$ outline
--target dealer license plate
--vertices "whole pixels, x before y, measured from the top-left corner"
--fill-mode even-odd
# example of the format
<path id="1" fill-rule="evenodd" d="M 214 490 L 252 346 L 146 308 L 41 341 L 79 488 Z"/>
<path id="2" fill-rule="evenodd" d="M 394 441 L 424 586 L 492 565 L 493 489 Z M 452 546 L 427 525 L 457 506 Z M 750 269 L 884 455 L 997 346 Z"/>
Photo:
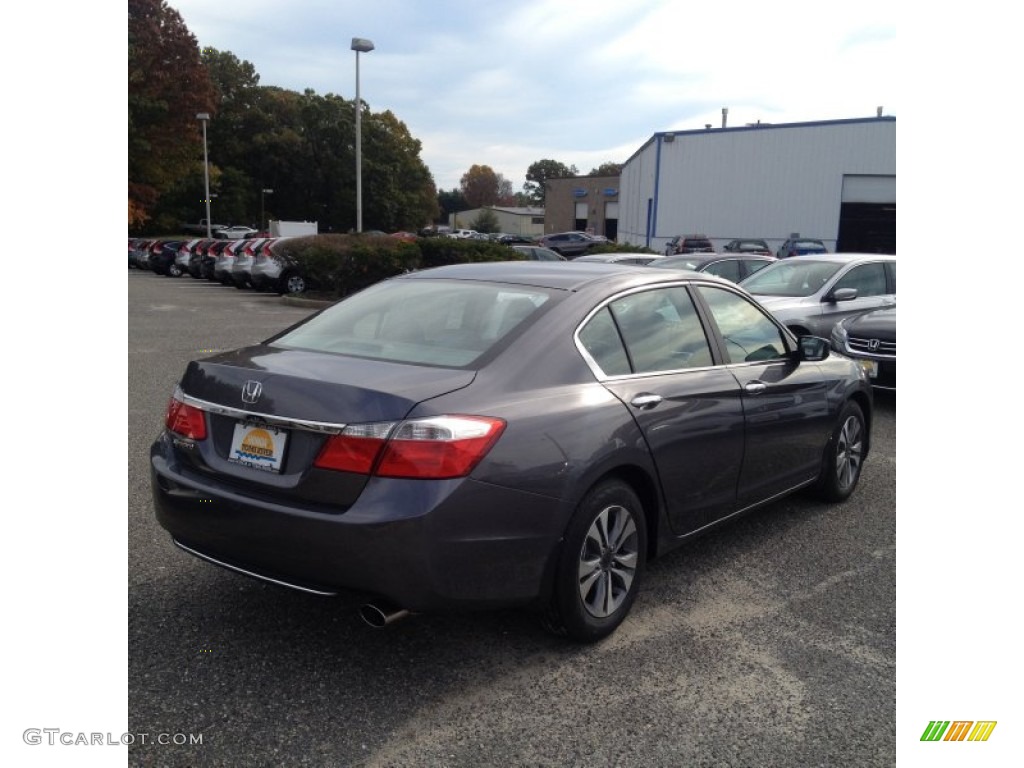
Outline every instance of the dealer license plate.
<path id="1" fill-rule="evenodd" d="M 277 473 L 281 471 L 285 447 L 288 435 L 286 431 L 264 425 L 244 422 L 239 422 L 235 425 L 229 457 L 229 461 L 257 469 Z"/>

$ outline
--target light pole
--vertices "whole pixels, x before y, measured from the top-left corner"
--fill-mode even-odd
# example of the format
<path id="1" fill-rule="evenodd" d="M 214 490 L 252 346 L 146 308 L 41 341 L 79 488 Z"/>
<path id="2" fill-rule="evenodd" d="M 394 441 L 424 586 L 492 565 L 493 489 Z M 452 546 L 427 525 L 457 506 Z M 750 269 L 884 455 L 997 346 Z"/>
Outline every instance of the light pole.
<path id="1" fill-rule="evenodd" d="M 265 195 L 272 194 L 274 190 L 270 188 L 263 188 L 261 191 L 261 231 L 267 231 L 265 219 Z"/>
<path id="2" fill-rule="evenodd" d="M 356 233 L 362 233 L 362 198 L 361 151 L 361 108 L 359 62 L 359 54 L 374 51 L 374 44 L 369 40 L 361 38 L 352 38 L 351 47 L 356 56 L 356 94 L 355 117 L 356 195 Z"/>
<path id="3" fill-rule="evenodd" d="M 206 216 L 207 239 L 212 239 L 211 217 L 210 208 L 209 173 L 209 169 L 207 147 L 207 123 L 210 118 L 209 113 L 202 112 L 196 114 L 196 119 L 201 121 L 202 125 L 204 157 L 205 204 Z"/>

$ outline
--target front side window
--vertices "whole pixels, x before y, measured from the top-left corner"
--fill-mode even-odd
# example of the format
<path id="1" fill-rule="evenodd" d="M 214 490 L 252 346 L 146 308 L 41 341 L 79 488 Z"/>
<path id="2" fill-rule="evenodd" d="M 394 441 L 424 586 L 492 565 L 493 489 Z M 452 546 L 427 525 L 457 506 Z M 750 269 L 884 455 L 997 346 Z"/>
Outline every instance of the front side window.
<path id="1" fill-rule="evenodd" d="M 863 264 L 855 267 L 838 280 L 833 290 L 848 288 L 856 289 L 858 298 L 883 295 L 887 294 L 887 288 L 884 264 L 880 263 Z"/>
<path id="2" fill-rule="evenodd" d="M 698 290 L 706 302 L 725 342 L 729 363 L 755 362 L 788 357 L 788 350 L 783 332 L 759 308 L 746 298 L 726 290 L 710 286 L 700 286 Z"/>

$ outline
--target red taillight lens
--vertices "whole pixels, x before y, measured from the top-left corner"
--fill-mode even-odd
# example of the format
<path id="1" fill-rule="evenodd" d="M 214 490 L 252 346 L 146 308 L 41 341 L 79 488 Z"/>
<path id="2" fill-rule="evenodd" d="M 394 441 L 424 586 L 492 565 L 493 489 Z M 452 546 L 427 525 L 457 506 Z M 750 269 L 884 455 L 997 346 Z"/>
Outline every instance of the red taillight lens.
<path id="1" fill-rule="evenodd" d="M 206 436 L 206 428 L 204 412 L 199 409 L 186 404 L 175 396 L 169 402 L 165 418 L 165 426 L 171 432 L 193 440 L 203 440 Z"/>
<path id="2" fill-rule="evenodd" d="M 397 478 L 445 479 L 468 475 L 495 443 L 505 428 L 505 422 L 500 419 L 471 416 L 441 416 L 403 422 L 397 426 L 391 423 L 352 426 L 328 440 L 315 462 L 317 467 Z"/>
<path id="3" fill-rule="evenodd" d="M 370 474 L 388 435 L 394 426 L 394 422 L 347 426 L 340 434 L 331 436 L 324 445 L 314 462 L 314 467 L 365 474 Z"/>

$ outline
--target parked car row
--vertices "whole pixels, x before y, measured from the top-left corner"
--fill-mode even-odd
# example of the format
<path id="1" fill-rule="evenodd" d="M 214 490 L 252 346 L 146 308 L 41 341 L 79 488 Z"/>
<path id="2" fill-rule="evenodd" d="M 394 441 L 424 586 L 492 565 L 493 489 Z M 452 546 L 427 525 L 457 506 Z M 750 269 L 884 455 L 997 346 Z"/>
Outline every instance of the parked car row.
<path id="1" fill-rule="evenodd" d="M 797 337 L 811 335 L 830 340 L 834 351 L 859 359 L 875 387 L 895 390 L 895 313 L 896 295 L 895 256 L 874 254 L 803 254 L 798 258 L 781 258 L 748 252 L 738 245 L 736 251 L 724 253 L 695 253 L 677 256 L 646 253 L 579 254 L 573 261 L 648 266 L 668 270 L 677 269 L 714 275 L 741 285 Z M 276 250 L 276 245 L 289 238 L 255 238 L 243 240 L 129 240 L 129 266 L 176 278 L 184 274 L 237 287 L 299 295 L 308 288 L 306 277 Z M 511 245 L 514 250 L 533 261 L 568 261 L 561 252 L 538 245 Z M 554 242 L 580 242 L 575 237 Z M 577 232 L 561 234 L 588 236 Z"/>
<path id="2" fill-rule="evenodd" d="M 665 256 L 685 254 L 716 253 L 713 242 L 705 234 L 690 234 L 688 235 L 676 235 L 669 240 L 665 248 Z M 776 258 L 782 259 L 800 255 L 829 253 L 823 241 L 816 239 L 795 237 L 786 239 L 774 254 Z M 724 252 L 772 256 L 773 252 L 765 240 L 753 238 L 741 238 L 732 240 L 724 246 Z"/>
<path id="3" fill-rule="evenodd" d="M 261 291 L 274 291 L 284 294 L 301 294 L 307 289 L 307 280 L 296 265 L 289 263 L 277 249 L 277 245 L 290 238 L 209 239 L 201 238 L 186 241 L 129 239 L 129 267 L 148 270 L 170 277 L 190 276 L 195 279 L 203 279 L 242 289 L 251 288 Z"/>

